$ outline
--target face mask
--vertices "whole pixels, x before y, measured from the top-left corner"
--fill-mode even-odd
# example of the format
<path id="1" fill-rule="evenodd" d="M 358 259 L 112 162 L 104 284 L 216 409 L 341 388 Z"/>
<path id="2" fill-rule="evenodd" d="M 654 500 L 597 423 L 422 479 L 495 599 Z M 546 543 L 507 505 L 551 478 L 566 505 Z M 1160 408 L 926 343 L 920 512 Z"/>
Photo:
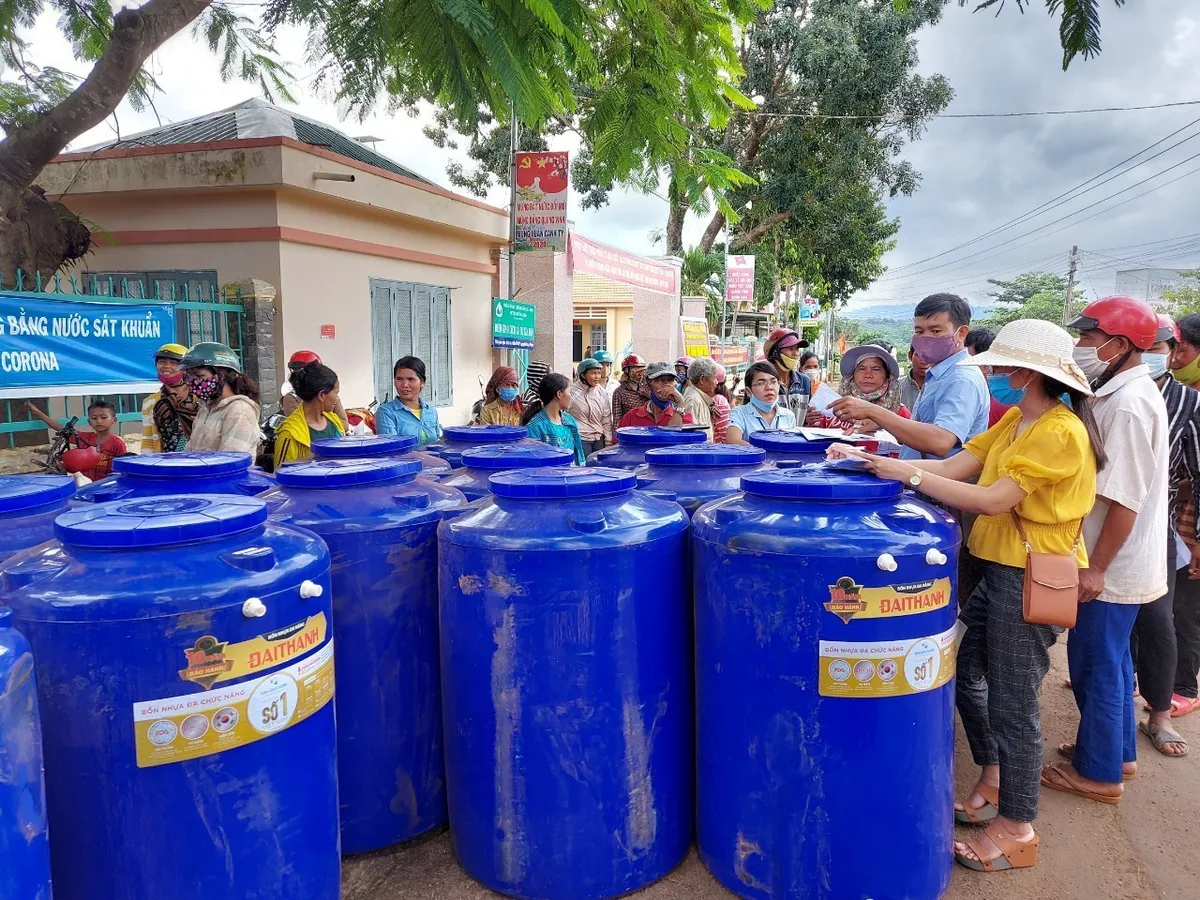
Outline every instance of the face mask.
<path id="1" fill-rule="evenodd" d="M 506 403 L 510 403 L 514 401 L 518 395 L 518 388 L 506 387 L 501 387 L 498 392 L 500 399 Z"/>
<path id="2" fill-rule="evenodd" d="M 994 374 L 987 376 L 987 383 L 990 394 L 1002 405 L 1011 406 L 1018 405 L 1025 397 L 1027 387 L 1019 388 L 1012 387 L 1009 374 Z"/>
<path id="3" fill-rule="evenodd" d="M 670 397 L 664 400 L 659 398 L 657 395 L 652 393 L 650 399 L 652 404 L 657 408 L 661 410 L 665 410 L 670 408 L 674 405 L 674 401 Z"/>
<path id="4" fill-rule="evenodd" d="M 159 373 L 158 378 L 159 382 L 168 387 L 173 387 L 182 384 L 184 380 L 184 376 L 183 372 L 176 370 L 175 372 L 165 373 Z"/>
<path id="5" fill-rule="evenodd" d="M 799 361 L 799 357 L 790 357 L 786 355 L 780 355 L 778 358 L 783 367 L 794 372 L 798 367 Z"/>
<path id="6" fill-rule="evenodd" d="M 818 368 L 809 368 L 803 370 L 803 374 L 807 376 L 814 384 L 820 381 L 821 370 Z"/>
<path id="7" fill-rule="evenodd" d="M 1090 381 L 1094 381 L 1101 377 L 1107 371 L 1112 360 L 1104 360 L 1099 357 L 1098 351 L 1110 343 L 1111 339 L 1098 347 L 1075 347 L 1073 351 L 1073 359 Z"/>
<path id="8" fill-rule="evenodd" d="M 776 402 L 771 402 L 763 401 L 752 395 L 750 397 L 750 401 L 753 406 L 761 412 L 766 413 L 776 406 Z"/>
<path id="9" fill-rule="evenodd" d="M 1144 353 L 1142 358 L 1144 363 L 1149 369 L 1151 377 L 1156 379 L 1166 373 L 1169 354 Z"/>
<path id="10" fill-rule="evenodd" d="M 931 366 L 938 364 L 958 352 L 959 348 L 955 334 L 936 336 L 914 336 L 910 344 L 914 353 Z"/>
<path id="11" fill-rule="evenodd" d="M 1185 385 L 1190 386 L 1200 381 L 1200 356 L 1197 356 L 1188 364 L 1180 368 L 1171 370 L 1171 374 L 1176 380 Z"/>
<path id="12" fill-rule="evenodd" d="M 192 392 L 199 400 L 207 402 L 211 400 L 219 394 L 221 390 L 219 378 L 215 375 L 202 378 L 193 376 L 187 376 L 187 382 Z"/>

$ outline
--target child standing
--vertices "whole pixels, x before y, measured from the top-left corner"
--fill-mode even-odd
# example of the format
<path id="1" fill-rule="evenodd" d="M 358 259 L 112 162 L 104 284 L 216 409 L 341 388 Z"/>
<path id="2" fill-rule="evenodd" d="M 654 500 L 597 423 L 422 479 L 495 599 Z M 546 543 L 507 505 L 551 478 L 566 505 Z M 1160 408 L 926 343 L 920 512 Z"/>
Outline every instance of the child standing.
<path id="1" fill-rule="evenodd" d="M 88 422 L 93 432 L 75 432 L 75 442 L 77 447 L 96 447 L 100 454 L 99 462 L 90 469 L 84 470 L 81 474 L 94 481 L 111 474 L 112 459 L 128 452 L 126 445 L 115 431 L 117 424 L 115 405 L 105 400 L 95 400 L 88 406 Z M 52 418 L 32 403 L 26 403 L 26 408 L 30 414 L 44 423 L 51 431 L 60 431 L 63 427 L 62 423 Z"/>

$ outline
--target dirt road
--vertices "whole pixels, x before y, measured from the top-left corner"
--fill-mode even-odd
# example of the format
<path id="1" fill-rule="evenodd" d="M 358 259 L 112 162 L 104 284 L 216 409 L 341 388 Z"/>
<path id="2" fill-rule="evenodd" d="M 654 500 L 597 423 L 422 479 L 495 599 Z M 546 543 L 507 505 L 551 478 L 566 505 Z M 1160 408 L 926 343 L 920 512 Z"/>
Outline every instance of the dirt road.
<path id="1" fill-rule="evenodd" d="M 1192 755 L 1180 760 L 1162 758 L 1143 737 L 1139 742 L 1139 777 L 1128 786 L 1122 803 L 1113 808 L 1049 791 L 1043 791 L 1041 816 L 1037 824 L 1041 839 L 1041 862 L 1029 871 L 982 876 L 957 866 L 947 900 L 1185 900 L 1200 897 L 1200 775 L 1200 717 L 1199 713 L 1179 722 L 1180 731 L 1192 744 Z M 499 896 L 474 883 L 454 862 L 446 833 L 398 849 L 360 856 L 346 863 L 344 900 L 494 900 Z M 662 881 L 630 897 L 640 900 L 730 900 L 733 896 L 715 883 L 694 854 Z M 1049 760 L 1057 743 L 1073 738 L 1078 717 L 1070 691 L 1062 687 L 1066 648 L 1055 647 L 1055 667 L 1047 680 L 1043 698 L 1043 717 Z M 972 786 L 976 773 L 960 733 L 957 760 L 960 795 Z"/>

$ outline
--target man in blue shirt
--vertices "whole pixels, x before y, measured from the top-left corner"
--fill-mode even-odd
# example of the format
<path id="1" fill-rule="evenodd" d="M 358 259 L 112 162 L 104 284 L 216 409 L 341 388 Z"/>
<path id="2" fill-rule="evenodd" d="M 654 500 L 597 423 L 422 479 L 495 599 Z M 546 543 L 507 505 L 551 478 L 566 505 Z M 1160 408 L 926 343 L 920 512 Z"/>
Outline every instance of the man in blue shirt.
<path id="1" fill-rule="evenodd" d="M 978 367 L 958 365 L 970 355 L 963 345 L 970 326 L 971 306 L 962 298 L 946 292 L 925 297 L 914 310 L 914 337 L 911 343 L 914 353 L 929 365 L 923 389 L 909 420 L 867 401 L 845 397 L 831 404 L 831 411 L 844 420 L 873 420 L 881 428 L 891 433 L 902 446 L 901 458 L 946 458 L 957 453 L 967 441 L 986 430 L 988 421 L 989 395 L 985 378 Z"/>

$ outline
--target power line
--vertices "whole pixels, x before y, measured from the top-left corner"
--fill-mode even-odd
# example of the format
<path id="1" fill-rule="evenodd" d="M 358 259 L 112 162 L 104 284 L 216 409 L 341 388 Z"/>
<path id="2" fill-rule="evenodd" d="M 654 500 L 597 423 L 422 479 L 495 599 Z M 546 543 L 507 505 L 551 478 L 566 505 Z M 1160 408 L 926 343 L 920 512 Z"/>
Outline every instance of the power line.
<path id="1" fill-rule="evenodd" d="M 1075 199 L 1125 174 L 1200 135 L 1195 134 L 1181 140 L 1121 172 L 1115 171 L 1133 160 L 1200 122 L 1200 117 L 1099 173 L 1021 215 L 974 238 L 938 254 L 897 267 L 892 274 L 916 267 L 977 243 L 1012 227 L 1030 220 L 1060 201 Z M 1084 190 L 1080 190 L 1100 178 L 1115 172 L 1111 177 Z"/>
<path id="2" fill-rule="evenodd" d="M 939 113 L 931 114 L 926 118 L 955 119 L 975 119 L 1056 116 L 1153 110 L 1200 105 L 1200 100 L 1190 100 L 1162 104 L 1116 107 L 1081 108 L 1075 109 L 1001 112 L 959 113 Z M 746 115 L 763 118 L 786 118 L 848 120 L 882 120 L 887 118 L 887 114 L 864 115 L 860 114 L 840 114 L 813 112 L 783 112 L 751 111 Z"/>

